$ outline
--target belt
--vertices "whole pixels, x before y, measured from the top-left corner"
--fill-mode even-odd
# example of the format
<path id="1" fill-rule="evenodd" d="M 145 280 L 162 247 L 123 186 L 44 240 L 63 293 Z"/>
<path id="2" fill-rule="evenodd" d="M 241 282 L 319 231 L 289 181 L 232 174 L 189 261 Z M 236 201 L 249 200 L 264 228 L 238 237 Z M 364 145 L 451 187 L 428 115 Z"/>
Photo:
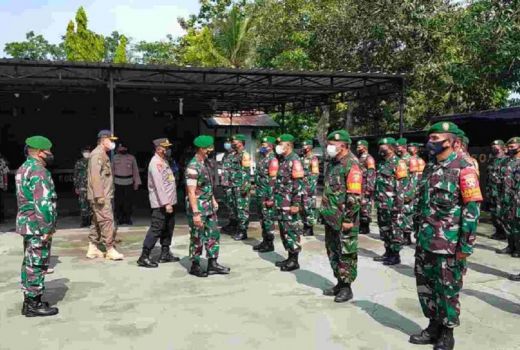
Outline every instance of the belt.
<path id="1" fill-rule="evenodd" d="M 124 179 L 133 178 L 133 175 L 123 176 L 115 175 L 116 178 Z"/>

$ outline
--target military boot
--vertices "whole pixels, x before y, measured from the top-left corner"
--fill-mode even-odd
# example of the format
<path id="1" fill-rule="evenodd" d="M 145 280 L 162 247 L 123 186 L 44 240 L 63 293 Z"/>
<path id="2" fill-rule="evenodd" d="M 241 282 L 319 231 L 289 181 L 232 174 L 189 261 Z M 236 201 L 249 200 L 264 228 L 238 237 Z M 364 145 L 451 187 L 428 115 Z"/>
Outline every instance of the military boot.
<path id="1" fill-rule="evenodd" d="M 24 299 L 22 307 L 21 314 L 25 316 L 27 312 L 27 305 L 29 301 L 30 298 L 26 296 L 24 296 Z M 46 307 L 48 308 L 49 306 L 48 302 L 43 302 L 42 300 L 42 304 Z"/>
<path id="2" fill-rule="evenodd" d="M 296 270 L 300 268 L 298 261 L 298 257 L 299 253 L 289 253 L 289 259 L 286 264 L 280 267 L 281 271 L 288 272 Z"/>
<path id="3" fill-rule="evenodd" d="M 389 266 L 396 265 L 401 263 L 400 256 L 399 252 L 393 252 L 383 261 L 383 265 Z"/>
<path id="4" fill-rule="evenodd" d="M 370 233 L 369 224 L 368 222 L 361 222 L 360 225 L 359 233 L 362 234 L 368 234 Z"/>
<path id="5" fill-rule="evenodd" d="M 273 241 L 265 241 L 265 242 L 264 246 L 260 249 L 259 248 L 258 252 L 263 253 L 271 252 L 274 251 L 274 246 Z"/>
<path id="6" fill-rule="evenodd" d="M 207 273 L 208 275 L 221 274 L 229 274 L 230 272 L 230 268 L 221 265 L 217 263 L 217 259 L 215 258 L 210 258 L 208 261 L 208 269 Z"/>
<path id="7" fill-rule="evenodd" d="M 411 233 L 404 233 L 404 244 L 408 246 L 412 245 Z"/>
<path id="8" fill-rule="evenodd" d="M 247 233 L 245 230 L 238 230 L 234 237 L 232 238 L 236 241 L 246 240 L 248 238 Z"/>
<path id="9" fill-rule="evenodd" d="M 512 254 L 514 251 L 514 247 L 515 247 L 513 239 L 511 235 L 508 235 L 507 238 L 508 244 L 505 248 L 501 249 L 497 249 L 495 252 L 498 254 Z"/>
<path id="10" fill-rule="evenodd" d="M 141 255 L 137 261 L 138 266 L 144 267 L 147 268 L 157 268 L 158 264 L 150 259 L 150 249 L 144 248 L 143 247 Z"/>
<path id="11" fill-rule="evenodd" d="M 303 235 L 306 236 L 314 236 L 313 226 L 311 226 L 305 225 L 303 229 Z"/>
<path id="12" fill-rule="evenodd" d="M 229 223 L 226 226 L 222 227 L 222 232 L 226 234 L 232 234 L 236 232 L 237 226 L 237 221 L 234 219 L 230 219 Z"/>
<path id="13" fill-rule="evenodd" d="M 374 257 L 373 260 L 377 262 L 382 262 L 390 255 L 390 251 L 389 248 L 385 247 L 385 253 L 383 255 Z"/>
<path id="14" fill-rule="evenodd" d="M 520 258 L 520 235 L 515 235 L 512 240 L 513 242 L 513 251 L 511 255 L 512 257 L 516 258 Z"/>
<path id="15" fill-rule="evenodd" d="M 281 267 L 285 265 L 289 262 L 290 258 L 290 255 L 288 258 L 282 261 L 279 261 L 275 262 L 275 266 L 277 267 Z"/>
<path id="16" fill-rule="evenodd" d="M 162 246 L 161 249 L 161 253 L 159 258 L 159 262 L 161 263 L 176 262 L 180 261 L 180 258 L 177 257 L 172 254 L 168 246 Z"/>
<path id="17" fill-rule="evenodd" d="M 353 294 L 350 283 L 342 283 L 339 291 L 335 297 L 334 302 L 339 303 L 347 302 L 353 298 Z"/>
<path id="18" fill-rule="evenodd" d="M 208 273 L 201 268 L 199 263 L 196 263 L 194 260 L 188 273 L 197 277 L 208 277 Z"/>
<path id="19" fill-rule="evenodd" d="M 439 337 L 433 348 L 435 350 L 450 350 L 454 349 L 455 341 L 453 335 L 453 330 L 454 329 L 443 326 L 441 326 L 440 333 Z"/>
<path id="20" fill-rule="evenodd" d="M 51 307 L 46 303 L 41 301 L 41 295 L 34 298 L 27 298 L 26 306 L 25 311 L 25 317 L 40 317 L 53 316 L 58 314 L 59 310 L 55 307 Z"/>
<path id="21" fill-rule="evenodd" d="M 339 281 L 335 286 L 327 289 L 323 290 L 323 295 L 326 296 L 336 296 L 339 292 L 341 288 L 341 285 Z"/>
<path id="22" fill-rule="evenodd" d="M 420 334 L 416 334 L 411 336 L 409 340 L 410 343 L 420 345 L 435 344 L 439 336 L 440 332 L 440 324 L 433 320 L 430 320 L 428 327 L 426 329 L 422 330 Z"/>
<path id="23" fill-rule="evenodd" d="M 508 278 L 509 280 L 519 282 L 520 280 L 520 274 L 516 275 L 512 274 L 508 276 Z"/>
<path id="24" fill-rule="evenodd" d="M 100 250 L 99 249 L 97 245 L 93 243 L 89 243 L 88 251 L 87 252 L 86 257 L 90 259 L 101 258 L 105 257 L 104 256 L 104 253 Z"/>
<path id="25" fill-rule="evenodd" d="M 267 243 L 265 240 L 256 245 L 254 245 L 252 249 L 255 251 L 259 251 L 259 250 L 263 249 L 263 248 L 266 244 Z"/>
<path id="26" fill-rule="evenodd" d="M 118 252 L 115 248 L 116 247 L 112 247 L 108 249 L 106 254 L 104 259 L 117 261 L 125 259 L 124 258 L 124 255 Z"/>

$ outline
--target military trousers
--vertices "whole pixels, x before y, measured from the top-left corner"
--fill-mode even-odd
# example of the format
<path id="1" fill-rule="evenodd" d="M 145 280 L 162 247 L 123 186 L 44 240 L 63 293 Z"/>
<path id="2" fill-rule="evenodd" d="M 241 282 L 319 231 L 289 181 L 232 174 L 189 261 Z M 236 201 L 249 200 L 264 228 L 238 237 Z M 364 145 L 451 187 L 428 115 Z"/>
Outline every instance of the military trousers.
<path id="1" fill-rule="evenodd" d="M 381 239 L 382 239 L 386 248 L 396 253 L 400 251 L 403 245 L 403 233 L 398 227 L 397 219 L 397 215 L 390 209 L 382 208 L 377 208 L 377 216 L 378 224 L 380 232 Z"/>
<path id="2" fill-rule="evenodd" d="M 224 188 L 223 186 L 224 198 L 224 203 L 229 213 L 229 220 L 232 221 L 236 221 L 236 211 L 234 203 L 233 194 L 233 189 L 234 188 L 225 186 Z"/>
<path id="3" fill-rule="evenodd" d="M 417 246 L 415 256 L 415 272 L 418 297 L 424 316 L 431 320 L 436 321 L 445 326 L 451 328 L 458 326 L 460 323 L 459 317 L 460 313 L 459 293 L 463 285 L 463 276 L 466 271 L 466 260 L 457 260 L 454 255 L 444 255 L 432 253 Z"/>
<path id="4" fill-rule="evenodd" d="M 303 202 L 303 206 L 302 219 L 304 226 L 308 227 L 312 227 L 316 224 L 317 220 L 316 188 L 309 186 L 305 189 L 306 193 Z"/>
<path id="5" fill-rule="evenodd" d="M 413 199 L 409 202 L 404 204 L 403 209 L 403 211 L 399 225 L 401 230 L 402 230 L 403 234 L 411 236 L 414 231 L 414 219 L 415 211 L 414 213 Z"/>
<path id="6" fill-rule="evenodd" d="M 370 224 L 371 220 L 372 206 L 372 195 L 370 194 L 364 194 L 361 200 L 360 215 L 360 222 L 364 224 Z"/>
<path id="7" fill-rule="evenodd" d="M 280 234 L 284 248 L 290 253 L 298 253 L 302 250 L 301 243 L 301 238 L 303 226 L 300 215 L 298 214 L 289 214 L 288 212 L 284 212 L 280 217 L 278 222 L 279 226 Z"/>
<path id="8" fill-rule="evenodd" d="M 161 208 L 153 208 L 151 212 L 151 224 L 143 243 L 143 248 L 147 249 L 152 250 L 159 239 L 161 247 L 170 247 L 172 242 L 173 233 L 175 225 L 175 212 L 171 213 L 167 213 L 165 208 L 163 207 Z"/>
<path id="9" fill-rule="evenodd" d="M 52 238 L 46 241 L 43 240 L 43 236 L 35 235 L 27 235 L 23 237 L 24 256 L 21 269 L 21 285 L 25 296 L 34 298 L 43 294 L 45 287 L 44 281 L 45 279 L 45 274 L 49 266 Z"/>
<path id="10" fill-rule="evenodd" d="M 345 232 L 336 230 L 325 223 L 325 245 L 330 264 L 334 274 L 338 281 L 345 283 L 350 283 L 354 282 L 357 276 L 358 246 L 358 234 L 359 228 L 355 227 L 350 230 Z"/>
<path id="11" fill-rule="evenodd" d="M 115 196 L 114 200 L 115 204 L 115 216 L 119 224 L 130 223 L 133 210 L 133 203 L 135 191 L 132 185 L 115 185 Z"/>
<path id="12" fill-rule="evenodd" d="M 199 228 L 194 225 L 193 216 L 188 215 L 188 221 L 190 229 L 190 240 L 189 253 L 191 258 L 194 262 L 199 263 L 204 247 L 208 258 L 218 258 L 220 246 L 220 232 L 217 225 L 217 217 L 215 213 L 211 215 L 202 215 L 201 218 L 203 226 Z"/>
<path id="13" fill-rule="evenodd" d="M 250 210 L 250 195 L 248 190 L 246 194 L 242 192 L 241 188 L 237 187 L 232 187 L 233 200 L 233 204 L 235 212 L 235 216 L 237 221 L 237 229 L 243 232 L 247 232 L 249 224 Z"/>
<path id="14" fill-rule="evenodd" d="M 91 205 L 87 198 L 87 191 L 82 189 L 79 193 L 78 198 L 78 203 L 79 205 L 81 218 L 84 220 L 90 219 L 92 215 L 92 212 Z"/>
<path id="15" fill-rule="evenodd" d="M 116 232 L 114 224 L 114 218 L 111 200 L 106 199 L 105 204 L 100 205 L 91 201 L 91 206 L 93 213 L 91 225 L 90 227 L 89 242 L 97 245 L 102 241 L 108 250 L 113 246 L 115 238 Z"/>
<path id="16" fill-rule="evenodd" d="M 260 220 L 262 231 L 262 235 L 263 241 L 273 241 L 274 239 L 275 228 L 276 212 L 274 205 L 271 207 L 267 207 L 265 203 L 268 199 L 263 197 L 257 197 L 258 204 L 260 208 Z"/>

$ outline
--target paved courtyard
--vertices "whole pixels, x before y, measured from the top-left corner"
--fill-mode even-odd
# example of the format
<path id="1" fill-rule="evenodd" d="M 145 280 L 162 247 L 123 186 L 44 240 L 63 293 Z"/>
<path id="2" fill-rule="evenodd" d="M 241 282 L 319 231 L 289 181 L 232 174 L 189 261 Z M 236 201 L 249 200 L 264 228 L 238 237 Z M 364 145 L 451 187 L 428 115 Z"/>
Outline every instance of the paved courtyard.
<path id="1" fill-rule="evenodd" d="M 133 228 L 120 227 L 121 251 L 127 256 L 123 262 L 91 261 L 84 257 L 87 243 L 87 230 L 68 228 L 75 225 L 71 218 L 62 221 L 54 242 L 52 263 L 56 271 L 47 278 L 46 300 L 60 308 L 58 317 L 29 319 L 20 315 L 22 295 L 19 289 L 19 271 L 22 258 L 21 239 L 13 232 L 0 233 L 0 349 L 238 349 L 424 349 L 429 347 L 411 345 L 407 341 L 410 334 L 420 331 L 426 324 L 417 300 L 413 272 L 413 247 L 404 248 L 402 265 L 388 268 L 371 260 L 384 249 L 376 234 L 360 237 L 359 276 L 353 287 L 354 301 L 336 305 L 331 298 L 322 296 L 322 290 L 335 282 L 325 254 L 323 229 L 319 226 L 316 237 L 303 238 L 302 269 L 291 273 L 282 273 L 273 264 L 286 255 L 277 236 L 275 253 L 257 254 L 250 249 L 260 236 L 259 224 L 253 222 L 248 242 L 235 242 L 228 236 L 223 236 L 220 262 L 232 268 L 231 275 L 198 279 L 187 274 L 188 230 L 185 219 L 180 218 L 175 233 L 174 253 L 183 258 L 180 263 L 160 265 L 159 269 L 145 270 L 137 267 L 136 263 L 148 220 L 142 217 Z M 519 349 L 520 339 L 520 284 L 506 280 L 507 273 L 520 271 L 520 259 L 496 255 L 493 250 L 505 244 L 487 238 L 491 233 L 491 227 L 484 223 L 480 225 L 475 254 L 469 259 L 469 268 L 461 298 L 462 306 L 461 326 L 455 332 L 457 349 Z M 378 232 L 373 224 L 371 232 Z"/>

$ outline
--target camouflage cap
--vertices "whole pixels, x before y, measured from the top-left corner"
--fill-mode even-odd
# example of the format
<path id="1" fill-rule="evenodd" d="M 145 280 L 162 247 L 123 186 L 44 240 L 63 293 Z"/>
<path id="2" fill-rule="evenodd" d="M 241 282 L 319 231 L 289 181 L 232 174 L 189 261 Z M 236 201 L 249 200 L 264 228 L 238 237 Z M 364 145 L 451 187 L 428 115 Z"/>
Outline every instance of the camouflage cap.
<path id="1" fill-rule="evenodd" d="M 208 135 L 200 135 L 194 139 L 193 143 L 196 147 L 201 148 L 208 148 L 212 147 L 214 143 L 214 139 L 212 136 Z"/>
<path id="2" fill-rule="evenodd" d="M 172 145 L 170 142 L 168 138 L 159 138 L 154 140 L 153 139 L 153 143 L 155 147 L 159 147 L 160 146 L 166 148 L 171 147 Z"/>
<path id="3" fill-rule="evenodd" d="M 275 138 L 271 136 L 266 136 L 261 139 L 262 144 L 263 143 L 266 143 L 274 145 L 275 143 L 276 145 L 276 138 Z"/>
<path id="4" fill-rule="evenodd" d="M 52 147 L 52 142 L 47 138 L 46 137 L 37 135 L 38 136 L 33 136 L 26 139 L 25 142 L 27 146 L 33 149 L 44 150 L 50 150 Z"/>
<path id="5" fill-rule="evenodd" d="M 406 146 L 408 142 L 406 138 L 400 138 L 396 140 L 396 145 L 401 146 Z"/>
<path id="6" fill-rule="evenodd" d="M 246 136 L 243 134 L 236 134 L 232 136 L 232 140 L 235 141 L 233 140 L 245 142 L 246 140 Z"/>
<path id="7" fill-rule="evenodd" d="M 327 136 L 327 140 L 332 141 L 340 141 L 345 142 L 349 144 L 352 142 L 351 138 L 347 130 L 341 129 L 343 130 L 337 130 L 332 132 Z"/>
<path id="8" fill-rule="evenodd" d="M 293 142 L 295 141 L 295 137 L 293 135 L 289 134 L 282 134 L 277 138 L 277 142 Z"/>
<path id="9" fill-rule="evenodd" d="M 507 142 L 507 145 L 516 144 L 520 144 L 520 137 L 514 137 L 510 138 Z"/>
<path id="10" fill-rule="evenodd" d="M 428 133 L 428 134 L 437 133 L 450 133 L 455 134 L 457 135 L 460 131 L 460 130 L 457 126 L 457 125 L 452 122 L 442 121 L 443 122 L 438 122 L 434 124 L 429 128 Z"/>
<path id="11" fill-rule="evenodd" d="M 368 141 L 364 140 L 359 140 L 358 142 L 357 140 L 357 145 L 359 146 L 363 146 L 367 147 L 369 146 Z"/>
<path id="12" fill-rule="evenodd" d="M 396 140 L 392 137 L 384 137 L 386 138 L 382 138 L 378 141 L 378 145 L 388 145 L 395 146 L 396 144 Z"/>
<path id="13" fill-rule="evenodd" d="M 104 138 L 108 138 L 113 141 L 117 140 L 118 138 L 114 136 L 110 130 L 104 129 L 106 130 L 103 130 L 99 131 L 98 135 L 98 139 Z"/>
<path id="14" fill-rule="evenodd" d="M 302 142 L 302 146 L 313 146 L 313 140 L 308 139 L 310 140 L 305 140 Z"/>
<path id="15" fill-rule="evenodd" d="M 494 140 L 491 144 L 492 145 L 504 146 L 505 144 L 503 140 L 497 139 L 498 140 Z"/>

